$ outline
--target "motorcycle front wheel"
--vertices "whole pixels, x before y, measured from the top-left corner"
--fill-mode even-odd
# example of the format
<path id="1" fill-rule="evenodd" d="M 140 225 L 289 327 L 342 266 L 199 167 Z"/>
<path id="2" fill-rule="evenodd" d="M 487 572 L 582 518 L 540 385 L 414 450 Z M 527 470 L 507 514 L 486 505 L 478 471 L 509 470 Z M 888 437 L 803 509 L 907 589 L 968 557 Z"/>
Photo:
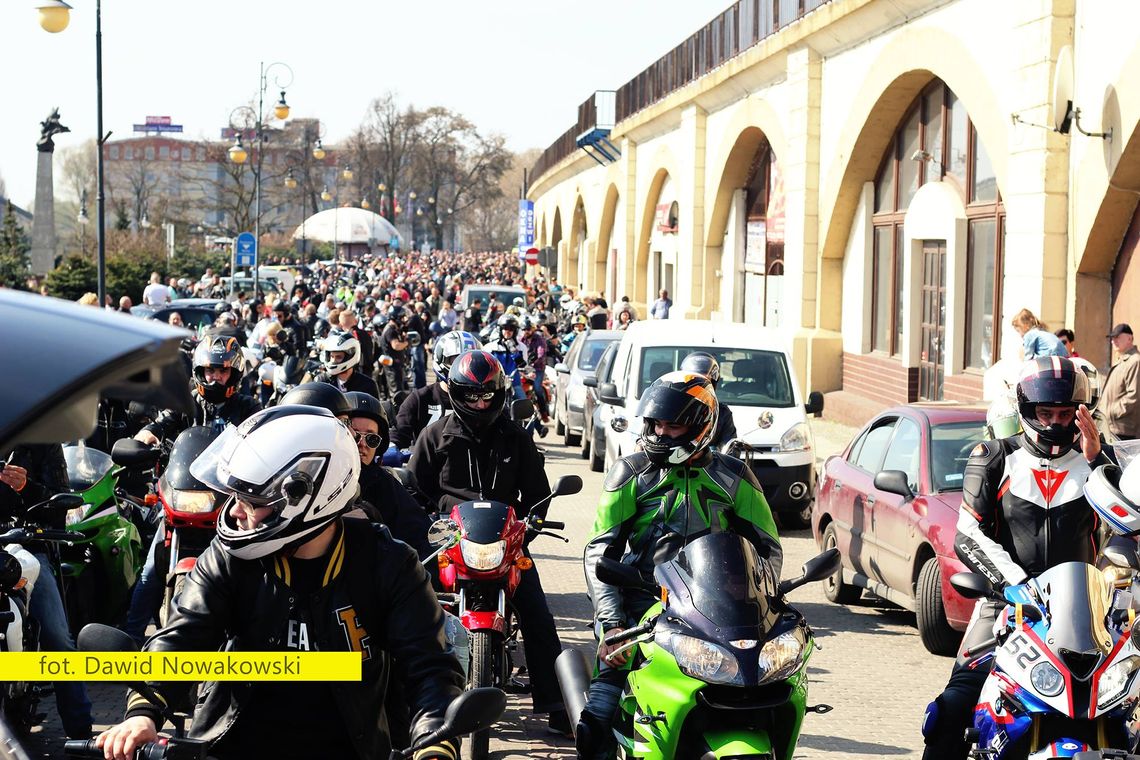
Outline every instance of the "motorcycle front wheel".
<path id="1" fill-rule="evenodd" d="M 471 666 L 469 672 L 470 688 L 476 688 L 496 686 L 495 679 L 498 644 L 489 631 L 472 631 L 470 635 Z M 473 733 L 470 738 L 470 760 L 484 760 L 488 757 L 489 751 L 490 727 Z"/>

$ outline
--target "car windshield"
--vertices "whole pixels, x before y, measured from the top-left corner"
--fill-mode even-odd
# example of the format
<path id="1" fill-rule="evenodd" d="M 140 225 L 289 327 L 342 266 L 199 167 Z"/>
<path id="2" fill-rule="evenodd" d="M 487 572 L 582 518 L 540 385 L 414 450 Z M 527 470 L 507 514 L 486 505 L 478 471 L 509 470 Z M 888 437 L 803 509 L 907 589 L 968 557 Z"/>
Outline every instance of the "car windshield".
<path id="1" fill-rule="evenodd" d="M 491 293 L 495 293 L 495 301 L 505 306 L 510 305 L 515 297 L 524 296 L 523 291 L 511 286 L 470 287 L 465 291 L 464 303 L 470 306 L 476 298 L 481 299 L 481 313 L 486 313 Z"/>
<path id="2" fill-rule="evenodd" d="M 784 354 L 776 351 L 708 346 L 679 346 L 675 347 L 653 346 L 642 350 L 638 397 L 659 377 L 678 368 L 685 357 L 697 350 L 712 354 L 720 364 L 721 380 L 716 392 L 718 400 L 730 405 L 784 408 L 792 407 L 795 403 L 791 380 Z"/>
<path id="3" fill-rule="evenodd" d="M 969 421 L 943 424 L 933 426 L 931 432 L 931 473 L 933 489 L 938 492 L 962 490 L 964 468 L 972 450 L 984 437 L 984 427 L 982 421 Z"/>
<path id="4" fill-rule="evenodd" d="M 613 341 L 613 339 L 595 339 L 586 341 L 582 348 L 578 358 L 577 369 L 587 371 L 594 371 L 605 350 Z"/>

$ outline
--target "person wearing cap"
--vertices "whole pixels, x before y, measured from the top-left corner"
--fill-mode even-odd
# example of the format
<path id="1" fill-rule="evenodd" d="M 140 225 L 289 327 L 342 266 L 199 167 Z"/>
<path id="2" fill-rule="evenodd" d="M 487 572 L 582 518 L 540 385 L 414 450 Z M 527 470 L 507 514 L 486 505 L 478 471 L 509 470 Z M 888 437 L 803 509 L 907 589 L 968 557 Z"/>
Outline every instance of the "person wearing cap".
<path id="1" fill-rule="evenodd" d="M 1140 388 L 1138 382 L 1140 363 L 1132 329 L 1129 324 L 1121 323 L 1116 325 L 1108 335 L 1118 356 L 1118 360 L 1112 367 L 1105 381 L 1100 408 L 1105 431 L 1118 439 L 1127 440 L 1140 436 Z"/>

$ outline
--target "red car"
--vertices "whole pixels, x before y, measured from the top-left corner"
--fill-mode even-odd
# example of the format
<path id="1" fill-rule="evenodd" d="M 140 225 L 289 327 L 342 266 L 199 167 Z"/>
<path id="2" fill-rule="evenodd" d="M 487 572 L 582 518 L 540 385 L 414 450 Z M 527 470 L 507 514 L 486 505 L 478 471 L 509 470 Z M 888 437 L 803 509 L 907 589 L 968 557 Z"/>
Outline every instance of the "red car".
<path id="1" fill-rule="evenodd" d="M 813 534 L 820 548 L 838 547 L 843 557 L 843 568 L 824 584 L 827 599 L 842 604 L 857 602 L 863 589 L 916 613 L 919 635 L 929 652 L 954 655 L 975 603 L 959 595 L 948 583 L 949 576 L 965 569 L 955 555 L 954 546 L 964 467 L 972 449 L 984 438 L 985 407 L 941 404 L 914 404 L 890 408 L 868 423 L 841 454 L 827 459 L 818 482 L 812 517 Z"/>

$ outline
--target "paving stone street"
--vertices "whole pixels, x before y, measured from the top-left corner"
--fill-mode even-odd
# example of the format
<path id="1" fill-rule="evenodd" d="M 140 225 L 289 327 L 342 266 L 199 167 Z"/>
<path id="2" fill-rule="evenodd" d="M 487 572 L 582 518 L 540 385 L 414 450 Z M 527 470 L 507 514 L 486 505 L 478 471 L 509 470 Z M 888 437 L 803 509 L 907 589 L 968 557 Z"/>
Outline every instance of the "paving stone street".
<path id="1" fill-rule="evenodd" d="M 791 598 L 813 627 L 820 649 L 812 658 L 810 704 L 827 703 L 835 708 L 828 715 L 807 715 L 795 757 L 805 760 L 918 757 L 921 751 L 920 722 L 924 705 L 938 692 L 948 675 L 952 660 L 928 654 L 919 642 L 913 615 L 867 597 L 854 607 L 841 607 L 826 601 L 820 583 L 793 591 Z M 590 472 L 577 450 L 553 442 L 553 435 L 543 443 L 547 453 L 548 473 L 552 481 L 561 474 L 579 474 L 585 483 L 581 493 L 555 500 L 550 519 L 566 521 L 568 543 L 541 537 L 531 547 L 564 644 L 588 651 L 594 646 L 589 626 L 591 608 L 585 595 L 580 554 L 590 528 L 604 475 Z M 512 696 L 507 714 L 497 726 L 491 755 L 498 760 L 521 758 L 573 758 L 572 743 L 547 734 L 545 717 L 530 716 L 527 696 Z M 819 551 L 808 530 L 783 533 L 786 577 Z M 49 699 L 45 724 L 33 734 L 33 748 L 39 757 L 61 757 L 59 720 Z M 823 420 L 812 420 L 818 454 L 821 460 L 844 446 L 854 430 Z M 91 687 L 97 722 L 111 722 L 121 713 L 121 688 L 100 684 Z"/>

